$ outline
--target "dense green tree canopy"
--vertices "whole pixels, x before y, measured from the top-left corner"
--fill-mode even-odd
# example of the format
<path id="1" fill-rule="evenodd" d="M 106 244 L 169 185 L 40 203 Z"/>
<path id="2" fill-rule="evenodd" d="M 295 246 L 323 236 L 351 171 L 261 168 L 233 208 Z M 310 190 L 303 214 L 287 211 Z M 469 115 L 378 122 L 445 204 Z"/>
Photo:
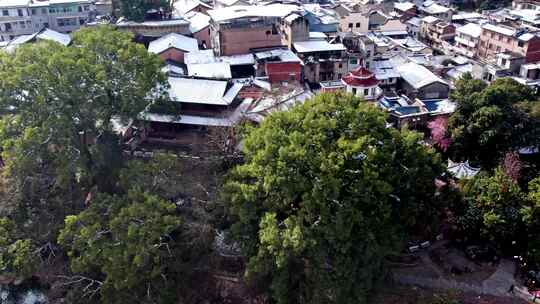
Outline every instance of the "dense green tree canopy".
<path id="1" fill-rule="evenodd" d="M 466 74 L 456 82 L 456 88 L 451 95 L 451 99 L 458 104 L 457 110 L 450 118 L 448 129 L 453 141 L 451 148 L 454 158 L 463 160 L 468 159 L 487 168 L 494 168 L 507 151 L 532 144 L 530 133 L 531 129 L 529 116 L 519 106 L 521 102 L 529 101 L 534 99 L 532 92 L 529 88 L 509 78 L 498 79 L 487 87 L 481 80 L 474 80 L 470 74 Z"/>
<path id="2" fill-rule="evenodd" d="M 113 118 L 124 122 L 135 117 L 150 103 L 165 96 L 166 78 L 160 71 L 162 63 L 158 57 L 148 53 L 143 46 L 132 43 L 132 35 L 106 27 L 98 27 L 75 32 L 71 46 L 67 47 L 51 42 L 43 42 L 22 46 L 13 54 L 0 53 L 0 107 L 13 113 L 2 118 L 0 133 L 0 143 L 3 149 L 3 158 L 10 174 L 25 177 L 41 171 L 46 167 L 58 174 L 58 180 L 75 178 L 80 182 L 92 186 L 99 181 L 99 175 L 108 176 L 99 171 L 107 166 L 100 164 L 103 154 L 111 154 L 114 145 L 113 132 Z"/>
<path id="3" fill-rule="evenodd" d="M 166 11 L 170 10 L 169 9 L 169 0 L 120 0 L 120 5 L 122 15 L 129 20 L 140 22 L 144 21 L 145 16 L 148 11 L 153 9 L 157 10 L 161 8 Z"/>
<path id="4" fill-rule="evenodd" d="M 275 113 L 266 119 L 259 128 L 252 130 L 244 141 L 245 163 L 234 169 L 225 188 L 225 197 L 231 204 L 231 214 L 236 222 L 233 229 L 249 258 L 247 274 L 251 277 L 265 277 L 270 279 L 272 296 L 279 303 L 362 303 L 378 277 L 382 278 L 381 270 L 384 256 L 397 246 L 404 229 L 415 225 L 422 220 L 428 224 L 433 215 L 430 203 L 435 190 L 434 179 L 441 171 L 440 161 L 434 151 L 418 143 L 422 137 L 415 133 L 387 128 L 384 114 L 376 108 L 352 96 L 339 93 L 317 95 L 314 99 L 285 112 Z"/>
<path id="5" fill-rule="evenodd" d="M 66 217 L 65 226 L 58 238 L 58 242 L 67 248 L 72 270 L 76 273 L 104 276 L 103 285 L 101 291 L 104 303 L 125 303 L 125 297 L 131 298 L 134 302 L 137 297 L 146 295 L 153 298 L 165 293 L 161 289 L 167 287 L 172 266 L 180 255 L 172 232 L 179 229 L 182 221 L 175 213 L 175 205 L 156 196 L 136 190 L 131 190 L 127 196 L 114 196 L 102 194 L 93 199 L 91 206 L 79 214 Z"/>
<path id="6" fill-rule="evenodd" d="M 15 229 L 15 223 L 7 218 L 0 218 L 0 272 L 4 275 L 12 275 L 22 277 L 30 276 L 37 266 L 38 258 L 35 253 L 36 249 L 33 243 L 30 239 L 22 239 Z"/>
<path id="7" fill-rule="evenodd" d="M 525 197 L 518 184 L 511 178 L 504 173 L 501 169 L 497 169 L 493 175 L 480 176 L 465 184 L 464 191 L 467 202 L 467 211 L 462 219 L 462 223 L 470 236 L 474 236 L 477 232 L 477 236 L 481 236 L 498 244 L 502 247 L 510 245 L 517 235 L 523 231 L 523 224 L 521 210 L 526 206 Z"/>

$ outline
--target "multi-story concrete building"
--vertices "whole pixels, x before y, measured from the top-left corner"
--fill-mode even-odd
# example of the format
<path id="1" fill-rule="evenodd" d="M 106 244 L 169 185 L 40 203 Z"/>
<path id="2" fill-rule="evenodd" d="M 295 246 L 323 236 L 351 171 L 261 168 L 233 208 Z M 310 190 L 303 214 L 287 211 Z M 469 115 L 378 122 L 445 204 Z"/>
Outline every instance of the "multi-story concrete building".
<path id="1" fill-rule="evenodd" d="M 477 24 L 473 23 L 469 23 L 465 25 L 456 29 L 455 46 L 455 51 L 461 54 L 470 58 L 476 57 L 480 41 L 480 37 L 482 30 L 481 26 Z"/>
<path id="2" fill-rule="evenodd" d="M 482 27 L 482 32 L 480 38 L 480 45 L 478 53 L 479 57 L 486 59 L 490 59 L 495 58 L 496 55 L 502 53 L 510 53 L 514 55 L 518 55 L 523 57 L 525 63 L 537 62 L 540 61 L 540 38 L 537 32 L 529 32 L 498 24 L 484 24 Z"/>
<path id="3" fill-rule="evenodd" d="M 295 37 L 290 36 L 285 39 L 284 35 L 291 35 L 302 31 L 302 39 L 309 37 L 309 32 L 306 32 L 307 26 L 306 22 L 293 22 L 303 16 L 299 7 L 295 5 L 276 4 L 247 6 L 234 6 L 207 11 L 210 17 L 210 33 L 212 42 L 212 46 L 216 55 L 225 56 L 249 53 L 254 50 L 286 45 L 296 40 Z M 289 27 L 299 26 L 300 30 Z M 294 16 L 287 19 L 286 16 Z"/>
<path id="4" fill-rule="evenodd" d="M 64 33 L 69 33 L 79 28 L 95 18 L 96 14 L 96 8 L 93 0 L 51 0 L 47 1 L 29 0 L 8 0 L 6 1 L 0 1 L 0 41 L 7 41 L 21 35 L 31 34 L 45 28 L 49 28 L 56 31 Z"/>
<path id="5" fill-rule="evenodd" d="M 455 38 L 456 32 L 455 26 L 452 24 L 432 16 L 427 16 L 421 20 L 423 20 L 420 31 L 420 37 L 426 42 L 434 48 L 441 50 L 443 47 L 444 43 Z"/>

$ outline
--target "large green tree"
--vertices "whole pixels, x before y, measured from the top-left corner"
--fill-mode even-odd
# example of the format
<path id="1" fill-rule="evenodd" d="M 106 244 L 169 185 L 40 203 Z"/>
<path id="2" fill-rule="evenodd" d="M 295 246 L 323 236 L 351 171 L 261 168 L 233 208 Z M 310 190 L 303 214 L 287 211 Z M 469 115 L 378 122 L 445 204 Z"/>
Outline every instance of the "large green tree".
<path id="1" fill-rule="evenodd" d="M 526 86 L 520 84 L 509 78 L 498 79 L 487 87 L 482 81 L 473 79 L 470 74 L 466 74 L 456 82 L 456 88 L 451 95 L 451 99 L 457 103 L 457 111 L 450 117 L 448 129 L 453 141 L 451 148 L 454 157 L 458 159 L 468 159 L 487 168 L 495 168 L 504 154 L 508 151 L 531 144 L 530 137 L 530 120 L 527 114 L 519 105 L 523 102 L 534 100 L 532 91 Z"/>
<path id="2" fill-rule="evenodd" d="M 235 223 L 232 228 L 248 259 L 247 275 L 252 278 L 269 279 L 272 297 L 279 303 L 364 303 L 376 280 L 382 278 L 383 258 L 398 246 L 401 235 L 413 227 L 431 222 L 435 214 L 431 201 L 435 192 L 434 179 L 441 171 L 439 159 L 434 151 L 420 144 L 421 137 L 416 133 L 387 128 L 384 114 L 375 107 L 348 94 L 322 94 L 286 112 L 272 114 L 257 128 L 250 131 L 244 141 L 245 164 L 235 167 L 224 189 L 224 198 L 231 203 L 231 215 Z"/>
<path id="3" fill-rule="evenodd" d="M 58 240 L 67 250 L 73 272 L 94 279 L 95 283 L 88 291 L 100 291 L 104 303 L 149 302 L 160 302 L 161 297 L 170 298 L 169 303 L 173 300 L 175 295 L 174 282 L 178 279 L 176 271 L 182 271 L 174 265 L 180 264 L 185 255 L 181 250 L 179 239 L 182 221 L 175 211 L 175 205 L 156 196 L 134 189 L 125 196 L 99 194 L 92 201 L 91 206 L 79 214 L 66 217 L 65 226 L 59 235 Z"/>
<path id="4" fill-rule="evenodd" d="M 77 182 L 83 187 L 99 186 L 105 190 L 109 186 L 107 177 L 115 177 L 115 169 L 121 164 L 119 156 L 118 140 L 115 136 L 113 120 L 125 123 L 134 118 L 150 103 L 157 101 L 166 96 L 166 77 L 159 71 L 162 63 L 159 58 L 148 53 L 143 46 L 132 42 L 132 36 L 128 33 L 117 31 L 110 27 L 102 26 L 80 30 L 74 34 L 72 45 L 67 47 L 51 42 L 43 42 L 22 46 L 13 54 L 0 53 L 0 106 L 11 113 L 2 117 L 0 137 L 7 174 L 12 177 L 27 178 L 40 173 L 54 174 L 57 182 Z"/>
<path id="5" fill-rule="evenodd" d="M 99 27 L 80 30 L 72 35 L 73 43 L 68 47 L 52 42 L 41 42 L 20 46 L 12 55 L 0 51 L 0 105 L 3 115 L 0 121 L 0 144 L 4 166 L 0 176 L 0 216 L 8 215 L 15 223 L 17 238 L 29 238 L 39 249 L 41 254 L 55 256 L 57 233 L 63 226 L 65 216 L 77 213 L 85 208 L 85 199 L 89 193 L 116 192 L 118 178 L 123 162 L 119 141 L 114 127 L 117 122 L 126 123 L 137 116 L 149 103 L 157 101 L 166 96 L 166 77 L 160 71 L 163 62 L 156 56 L 149 54 L 143 46 L 133 43 L 131 34 L 117 31 L 111 27 Z"/>

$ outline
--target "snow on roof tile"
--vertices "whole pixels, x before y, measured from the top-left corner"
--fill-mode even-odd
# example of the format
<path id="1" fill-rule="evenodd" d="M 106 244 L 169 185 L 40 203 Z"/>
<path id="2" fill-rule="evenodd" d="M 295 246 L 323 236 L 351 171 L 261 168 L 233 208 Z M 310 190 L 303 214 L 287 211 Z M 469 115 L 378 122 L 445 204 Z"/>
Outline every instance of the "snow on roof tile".
<path id="1" fill-rule="evenodd" d="M 195 0 L 175 0 L 173 6 L 175 12 L 181 16 L 191 11 L 200 5 L 205 7 L 207 8 L 211 8 L 211 6 L 201 1 Z"/>
<path id="2" fill-rule="evenodd" d="M 198 12 L 191 12 L 186 15 L 185 16 L 186 20 L 188 20 L 190 24 L 189 27 L 191 33 L 196 33 L 204 29 L 209 26 L 210 18 L 208 15 Z"/>
<path id="3" fill-rule="evenodd" d="M 240 55 L 222 56 L 218 58 L 221 61 L 229 63 L 231 66 L 238 65 L 247 65 L 254 64 L 255 60 L 253 54 L 238 54 Z"/>
<path id="4" fill-rule="evenodd" d="M 48 29 L 44 29 L 43 31 L 39 33 L 36 37 L 39 39 L 47 40 L 51 40 L 59 43 L 65 46 L 69 45 L 71 43 L 71 39 L 70 35 L 61 33 Z"/>
<path id="5" fill-rule="evenodd" d="M 301 62 L 300 58 L 299 58 L 291 51 L 287 49 L 277 49 L 273 50 L 255 53 L 255 57 L 260 60 L 276 57 L 282 62 Z"/>
<path id="6" fill-rule="evenodd" d="M 214 55 L 213 50 L 209 49 L 210 50 L 199 50 L 190 52 L 185 54 L 184 59 L 184 63 L 187 64 L 200 64 L 216 62 L 218 61 L 216 57 Z"/>
<path id="7" fill-rule="evenodd" d="M 403 79 L 408 83 L 415 89 L 420 89 L 430 84 L 437 82 L 448 85 L 444 80 L 434 74 L 425 67 L 420 65 L 413 62 L 410 62 L 405 64 L 397 66 L 397 69 Z"/>
<path id="8" fill-rule="evenodd" d="M 149 45 L 148 50 L 150 53 L 159 54 L 171 48 L 175 48 L 181 50 L 189 52 L 198 50 L 198 45 L 197 40 L 189 37 L 174 33 L 172 33 L 153 41 Z"/>
<path id="9" fill-rule="evenodd" d="M 169 97 L 174 101 L 186 103 L 191 103 L 216 105 L 228 106 L 233 100 L 225 99 L 223 98 L 225 94 L 227 85 L 227 81 L 204 80 L 183 78 L 179 78 L 169 77 L 168 81 L 170 85 L 169 92 Z"/>
<path id="10" fill-rule="evenodd" d="M 415 4 L 410 2 L 395 2 L 394 4 L 394 8 L 401 11 L 407 11 L 415 7 Z"/>
<path id="11" fill-rule="evenodd" d="M 190 76 L 206 78 L 221 79 L 230 79 L 232 78 L 230 65 L 225 62 L 212 62 L 214 63 L 192 64 L 187 65 L 188 71 L 188 75 Z"/>
<path id="12" fill-rule="evenodd" d="M 346 50 L 345 46 L 340 43 L 336 44 L 332 44 L 326 41 L 312 40 L 314 41 L 306 41 L 298 42 L 294 43 L 294 47 L 297 52 L 300 53 L 318 52 L 323 51 L 342 51 Z"/>
<path id="13" fill-rule="evenodd" d="M 422 17 L 422 21 L 428 23 L 433 23 L 439 20 L 439 18 L 432 16 L 427 16 L 423 18 Z"/>
<path id="14" fill-rule="evenodd" d="M 230 20 L 239 18 L 256 17 L 280 17 L 282 18 L 292 13 L 301 9 L 296 5 L 282 4 L 271 4 L 269 5 L 237 6 L 233 6 L 211 10 L 207 12 L 211 18 L 215 22 L 222 22 Z"/>
<path id="15" fill-rule="evenodd" d="M 517 31 L 514 29 L 497 25 L 491 24 L 486 24 L 482 25 L 483 30 L 484 29 L 502 34 L 508 36 L 513 36 L 515 35 Z"/>
<path id="16" fill-rule="evenodd" d="M 473 37 L 477 38 L 480 37 L 482 30 L 481 26 L 477 25 L 479 24 L 471 23 L 469 23 L 456 29 L 457 32 Z"/>
<path id="17" fill-rule="evenodd" d="M 24 6 L 28 6 L 30 2 L 30 0 L 0 0 L 0 7 L 4 8 L 13 7 Z"/>

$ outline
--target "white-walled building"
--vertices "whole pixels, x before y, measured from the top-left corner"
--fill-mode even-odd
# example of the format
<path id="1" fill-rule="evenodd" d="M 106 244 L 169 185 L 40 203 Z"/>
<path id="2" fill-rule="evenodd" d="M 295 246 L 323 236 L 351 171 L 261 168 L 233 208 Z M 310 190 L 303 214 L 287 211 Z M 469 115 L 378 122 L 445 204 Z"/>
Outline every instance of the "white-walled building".
<path id="1" fill-rule="evenodd" d="M 34 33 L 46 28 L 63 33 L 71 33 L 95 18 L 96 14 L 96 7 L 93 0 L 51 0 L 47 1 L 29 0 L 0 0 L 0 41 L 8 41 L 20 36 Z"/>

